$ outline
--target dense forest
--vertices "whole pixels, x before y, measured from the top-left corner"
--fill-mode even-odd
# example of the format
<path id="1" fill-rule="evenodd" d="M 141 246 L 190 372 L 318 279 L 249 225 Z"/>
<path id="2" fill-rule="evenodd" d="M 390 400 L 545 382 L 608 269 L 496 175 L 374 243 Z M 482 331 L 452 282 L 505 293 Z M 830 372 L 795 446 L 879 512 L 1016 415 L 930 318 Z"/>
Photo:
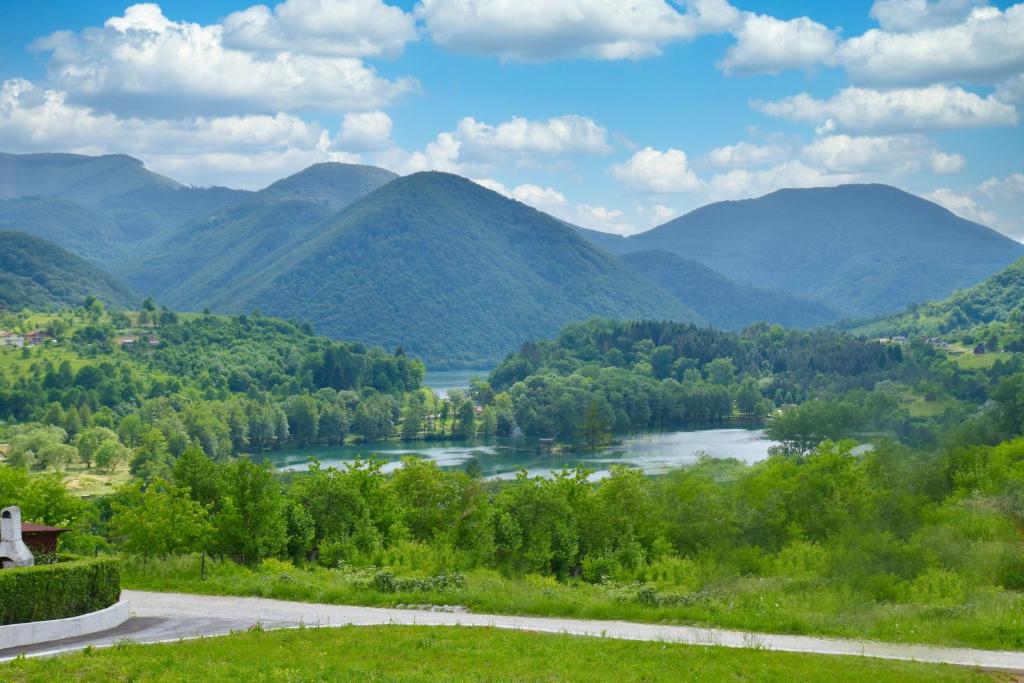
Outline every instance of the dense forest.
<path id="1" fill-rule="evenodd" d="M 914 307 L 904 314 L 885 318 L 859 325 L 855 332 L 877 336 L 910 336 L 941 337 L 950 342 L 960 342 L 969 346 L 981 344 L 989 351 L 1024 351 L 1024 258 L 975 286 L 954 293 L 947 299 Z"/>
<path id="2" fill-rule="evenodd" d="M 60 308 L 80 302 L 87 296 L 94 295 L 106 303 L 120 307 L 130 306 L 137 299 L 132 291 L 87 261 L 44 239 L 20 232 L 0 231 L 0 307 L 15 310 L 26 308 Z"/>
<path id="3" fill-rule="evenodd" d="M 138 313 L 108 313 L 93 299 L 86 308 L 46 318 L 59 342 L 51 347 L 7 350 L 0 388 L 7 456 L 0 470 L 0 504 L 20 504 L 30 520 L 70 526 L 64 548 L 143 558 L 129 576 L 140 587 L 347 600 L 496 600 L 495 581 L 517 581 L 536 609 L 550 610 L 556 585 L 584 597 L 593 613 L 682 618 L 787 631 L 821 630 L 1012 647 L 1024 645 L 1015 623 L 1024 590 L 1021 537 L 1024 448 L 1024 362 L 1018 354 L 981 368 L 963 368 L 931 345 L 882 343 L 835 332 L 800 332 L 762 324 L 736 334 L 676 323 L 594 321 L 566 327 L 557 339 L 527 343 L 491 374 L 442 403 L 421 385 L 423 365 L 403 355 L 318 337 L 302 326 L 262 316 L 185 316 L 147 303 Z M 373 461 L 280 476 L 268 464 L 233 455 L 286 444 L 337 443 L 346 438 L 423 438 L 437 432 L 463 436 L 524 432 L 583 448 L 600 446 L 617 430 L 661 427 L 692 419 L 728 419 L 769 415 L 768 433 L 780 443 L 766 460 L 753 465 L 707 458 L 662 477 L 645 477 L 641 470 L 612 465 L 610 476 L 595 483 L 587 470 L 555 470 L 552 476 L 490 481 L 469 469 L 442 469 L 433 461 L 410 458 L 391 474 Z M 63 486 L 61 471 L 75 459 L 102 473 L 127 468 L 132 478 L 96 500 L 77 499 Z M 213 554 L 206 584 L 186 556 L 193 551 Z M 116 346 L 121 329 L 139 329 L 137 342 Z M 949 614 L 943 630 L 931 626 L 936 609 Z"/>

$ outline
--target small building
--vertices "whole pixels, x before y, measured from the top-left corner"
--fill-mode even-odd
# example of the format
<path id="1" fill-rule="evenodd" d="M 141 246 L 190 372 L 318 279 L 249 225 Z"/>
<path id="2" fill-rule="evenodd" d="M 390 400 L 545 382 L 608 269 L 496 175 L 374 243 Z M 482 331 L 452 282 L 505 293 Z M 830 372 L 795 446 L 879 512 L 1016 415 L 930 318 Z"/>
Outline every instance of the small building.
<path id="1" fill-rule="evenodd" d="M 24 343 L 30 346 L 35 346 L 40 345 L 52 339 L 52 337 L 41 330 L 36 330 L 26 333 L 24 336 Z"/>
<path id="2" fill-rule="evenodd" d="M 120 336 L 115 339 L 115 343 L 120 347 L 131 347 L 138 342 L 138 337 L 134 336 Z"/>
<path id="3" fill-rule="evenodd" d="M 0 345 L 18 348 L 22 348 L 25 344 L 25 340 L 24 336 L 13 332 L 4 331 L 0 331 Z"/>
<path id="4" fill-rule="evenodd" d="M 542 453 L 548 454 L 552 453 L 554 445 L 554 438 L 542 438 L 538 440 L 538 450 Z"/>
<path id="5" fill-rule="evenodd" d="M 12 506 L 0 510 L 0 569 L 15 567 L 24 567 L 34 565 L 34 556 L 22 539 L 22 528 L 20 507 Z"/>
<path id="6" fill-rule="evenodd" d="M 42 554 L 53 554 L 57 552 L 58 537 L 68 529 L 24 522 L 21 525 L 22 539 L 31 552 L 37 555 Z"/>

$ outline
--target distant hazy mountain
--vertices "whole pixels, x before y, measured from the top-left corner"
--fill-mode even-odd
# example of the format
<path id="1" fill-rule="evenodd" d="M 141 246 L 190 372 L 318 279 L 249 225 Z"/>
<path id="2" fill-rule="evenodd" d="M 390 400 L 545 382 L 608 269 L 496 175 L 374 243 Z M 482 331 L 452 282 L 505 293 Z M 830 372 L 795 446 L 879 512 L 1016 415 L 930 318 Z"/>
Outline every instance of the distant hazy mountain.
<path id="1" fill-rule="evenodd" d="M 310 320 L 317 330 L 332 336 L 403 348 L 437 365 L 481 365 L 495 362 L 523 341 L 553 334 L 566 322 L 594 316 L 695 320 L 699 317 L 623 263 L 579 237 L 560 221 L 458 176 L 440 173 L 419 173 L 393 181 L 347 208 L 320 227 L 318 236 L 293 248 L 268 269 L 257 269 L 210 293 L 198 304 L 221 310 L 246 311 L 257 308 L 269 314 Z"/>
<path id="2" fill-rule="evenodd" d="M 749 285 L 740 284 L 697 262 L 665 251 L 645 251 L 625 255 L 621 258 L 655 283 L 676 296 L 680 301 L 716 327 L 727 329 L 740 329 L 757 322 L 777 323 L 787 327 L 811 327 L 834 321 L 838 316 L 836 312 L 820 303 L 809 301 L 781 291 L 762 289 Z"/>
<path id="3" fill-rule="evenodd" d="M 398 177 L 395 173 L 376 167 L 361 165 L 328 162 L 313 165 L 300 172 L 271 184 L 259 193 L 265 196 L 280 199 L 304 200 L 320 204 L 336 211 L 342 209 L 358 199 Z"/>
<path id="4" fill-rule="evenodd" d="M 966 333 L 975 333 L 979 340 L 985 337 L 981 328 L 1002 329 L 1012 329 L 1018 337 L 1024 336 L 1024 257 L 1003 270 L 974 286 L 957 292 L 946 299 L 917 306 L 904 313 L 861 325 L 855 331 L 874 336 L 914 335 L 935 336 L 962 336 Z"/>
<path id="5" fill-rule="evenodd" d="M 321 205 L 307 201 L 285 200 L 268 200 L 258 197 L 247 203 L 225 209 L 187 224 L 152 250 L 154 255 L 131 269 L 124 278 L 143 294 L 155 296 L 165 304 L 185 308 L 194 308 L 197 303 L 214 297 L 225 285 L 238 278 L 257 274 L 274 262 L 283 252 L 315 236 L 315 228 L 335 213 Z"/>
<path id="6" fill-rule="evenodd" d="M 278 181 L 257 193 L 251 193 L 244 201 L 186 223 L 150 250 L 154 255 L 138 264 L 125 276 L 140 292 L 156 295 L 168 304 L 184 307 L 215 297 L 227 283 L 240 277 L 260 273 L 284 253 L 316 236 L 318 226 L 341 209 L 397 177 L 391 172 L 374 167 L 337 163 L 321 163 Z"/>
<path id="7" fill-rule="evenodd" d="M 124 155 L 92 156 L 54 153 L 17 155 L 0 153 L 0 199 L 38 196 L 53 197 L 87 204 L 98 202 L 108 197 L 143 188 L 161 187 L 168 188 L 183 187 L 178 182 L 147 170 L 140 160 Z"/>
<path id="8" fill-rule="evenodd" d="M 253 193 L 225 188 L 193 188 L 147 170 L 141 161 L 125 155 L 90 156 L 70 154 L 0 154 L 0 200 L 0 227 L 9 227 L 48 239 L 77 254 L 119 273 L 145 249 L 146 241 L 162 238 L 180 224 L 247 199 Z"/>
<path id="9" fill-rule="evenodd" d="M 79 306 L 89 293 L 113 307 L 125 307 L 137 302 L 134 294 L 126 287 L 94 265 L 46 240 L 20 232 L 0 231 L 0 303 L 10 308 L 17 309 L 25 307 L 40 308 L 57 305 Z"/>
<path id="10" fill-rule="evenodd" d="M 600 238 L 602 246 L 620 253 L 650 250 L 665 250 L 700 262 L 734 280 L 765 288 L 780 289 L 798 296 L 822 302 L 846 315 L 868 315 L 895 311 L 914 303 L 944 297 L 957 289 L 980 281 L 1024 254 L 1024 246 L 982 225 L 962 219 L 929 201 L 885 185 L 849 185 L 832 188 L 786 189 L 755 199 L 710 204 L 642 234 L 623 239 Z"/>

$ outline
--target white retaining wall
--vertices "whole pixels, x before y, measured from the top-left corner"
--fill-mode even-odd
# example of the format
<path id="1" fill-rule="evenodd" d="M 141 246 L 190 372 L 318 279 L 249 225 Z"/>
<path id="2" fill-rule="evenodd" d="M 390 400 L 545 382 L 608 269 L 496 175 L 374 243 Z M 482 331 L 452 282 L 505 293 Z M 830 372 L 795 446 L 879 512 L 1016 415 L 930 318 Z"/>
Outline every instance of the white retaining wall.
<path id="1" fill-rule="evenodd" d="M 107 630 L 119 626 L 130 618 L 130 608 L 128 602 L 122 600 L 107 608 L 80 616 L 54 620 L 31 622 L 0 626 L 0 650 L 81 636 Z"/>

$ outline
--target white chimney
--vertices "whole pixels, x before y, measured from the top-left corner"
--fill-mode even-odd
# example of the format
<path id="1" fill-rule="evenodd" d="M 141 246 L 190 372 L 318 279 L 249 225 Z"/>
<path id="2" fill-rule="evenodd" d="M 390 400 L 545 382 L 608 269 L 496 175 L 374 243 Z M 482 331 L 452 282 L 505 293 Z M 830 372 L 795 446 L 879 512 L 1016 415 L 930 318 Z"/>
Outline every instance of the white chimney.
<path id="1" fill-rule="evenodd" d="M 22 540 L 21 525 L 21 512 L 19 507 L 13 506 L 0 510 L 0 568 L 31 566 L 34 564 L 34 558 L 31 552 Z"/>

